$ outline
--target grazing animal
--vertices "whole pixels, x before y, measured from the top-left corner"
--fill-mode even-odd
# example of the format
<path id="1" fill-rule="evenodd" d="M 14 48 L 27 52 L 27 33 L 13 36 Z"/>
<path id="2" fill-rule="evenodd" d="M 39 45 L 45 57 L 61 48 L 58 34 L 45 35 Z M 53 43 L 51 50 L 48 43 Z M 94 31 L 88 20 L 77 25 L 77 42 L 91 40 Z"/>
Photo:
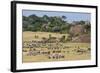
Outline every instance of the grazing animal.
<path id="1" fill-rule="evenodd" d="M 75 51 L 78 53 L 81 54 L 88 52 L 87 51 L 83 49 L 79 49 Z"/>
<path id="2" fill-rule="evenodd" d="M 22 50 L 23 52 L 27 52 L 27 50 Z"/>
<path id="3" fill-rule="evenodd" d="M 52 54 L 47 57 L 50 59 L 59 59 L 64 58 L 64 55 L 60 53 L 55 53 L 57 54 Z"/>
<path id="4" fill-rule="evenodd" d="M 86 49 L 89 51 L 91 51 L 91 48 Z"/>

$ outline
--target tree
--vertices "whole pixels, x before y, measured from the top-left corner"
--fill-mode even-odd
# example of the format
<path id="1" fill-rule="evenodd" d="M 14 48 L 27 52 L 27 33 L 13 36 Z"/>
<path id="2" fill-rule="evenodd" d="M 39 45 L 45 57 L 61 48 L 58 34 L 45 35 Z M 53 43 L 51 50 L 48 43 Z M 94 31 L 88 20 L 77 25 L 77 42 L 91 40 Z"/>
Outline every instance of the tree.
<path id="1" fill-rule="evenodd" d="M 60 38 L 60 42 L 66 42 L 66 36 L 64 35 Z"/>
<path id="2" fill-rule="evenodd" d="M 91 25 L 89 24 L 88 24 L 84 26 L 86 30 L 86 33 L 90 33 L 91 29 Z"/>
<path id="3" fill-rule="evenodd" d="M 54 32 L 58 32 L 62 29 L 58 26 L 56 26 L 52 28 L 52 31 Z"/>
<path id="4" fill-rule="evenodd" d="M 65 20 L 67 17 L 63 15 L 62 18 L 63 19 Z"/>
<path id="5" fill-rule="evenodd" d="M 79 21 L 79 24 L 83 25 L 84 23 L 85 25 L 85 21 L 81 21 L 83 20 Z"/>
<path id="6" fill-rule="evenodd" d="M 49 17 L 46 15 L 45 14 L 42 18 L 44 22 L 44 23 L 48 23 L 49 21 Z"/>

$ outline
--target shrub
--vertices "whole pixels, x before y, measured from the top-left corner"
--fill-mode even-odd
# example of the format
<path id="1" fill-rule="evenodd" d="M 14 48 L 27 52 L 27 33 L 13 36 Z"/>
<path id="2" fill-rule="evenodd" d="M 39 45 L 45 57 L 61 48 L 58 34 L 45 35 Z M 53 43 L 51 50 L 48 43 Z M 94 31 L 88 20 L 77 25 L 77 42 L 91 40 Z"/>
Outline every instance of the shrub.
<path id="1" fill-rule="evenodd" d="M 50 33 L 49 35 L 49 39 L 51 39 L 52 35 Z"/>
<path id="2" fill-rule="evenodd" d="M 71 41 L 72 39 L 72 35 L 69 35 L 66 40 L 67 41 Z"/>
<path id="3" fill-rule="evenodd" d="M 60 42 L 66 42 L 66 36 L 64 35 L 60 38 Z"/>
<path id="4" fill-rule="evenodd" d="M 40 37 L 36 35 L 33 37 L 38 38 Z"/>

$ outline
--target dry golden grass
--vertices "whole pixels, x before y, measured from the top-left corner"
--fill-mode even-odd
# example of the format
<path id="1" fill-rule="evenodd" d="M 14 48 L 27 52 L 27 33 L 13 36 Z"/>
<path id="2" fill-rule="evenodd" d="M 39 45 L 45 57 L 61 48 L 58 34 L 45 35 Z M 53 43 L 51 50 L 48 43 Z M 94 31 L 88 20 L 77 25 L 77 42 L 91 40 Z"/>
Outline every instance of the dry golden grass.
<path id="1" fill-rule="evenodd" d="M 41 40 L 43 36 L 44 37 L 49 38 L 49 35 L 52 35 L 52 37 L 56 37 L 59 38 L 64 35 L 65 35 L 67 38 L 68 34 L 63 34 L 57 33 L 45 32 L 35 32 L 25 31 L 27 32 L 23 32 L 23 40 L 26 41 L 36 40 Z M 39 36 L 38 39 L 35 38 L 35 36 Z"/>
<path id="2" fill-rule="evenodd" d="M 24 63 L 31 62 L 41 62 L 56 61 L 62 61 L 67 60 L 65 61 L 71 60 L 69 61 L 74 60 L 86 60 L 91 59 L 91 52 L 89 51 L 85 53 L 83 53 L 81 54 L 74 51 L 72 51 L 79 48 L 77 47 L 83 48 L 81 49 L 87 50 L 88 47 L 89 49 L 91 45 L 89 44 L 91 43 L 60 43 L 64 45 L 62 46 L 66 46 L 66 45 L 71 47 L 69 48 L 61 49 L 62 52 L 60 53 L 62 54 L 66 57 L 65 58 L 53 59 L 48 59 L 48 55 L 42 55 L 44 54 L 33 56 L 29 56 L 25 55 L 29 52 L 23 52 L 23 61 Z M 67 38 L 68 34 L 53 33 L 47 32 L 32 32 L 26 31 L 28 32 L 23 32 L 23 41 L 29 41 L 34 40 L 39 41 L 44 37 L 49 38 L 49 34 L 50 34 L 54 37 L 61 38 L 64 34 Z M 46 48 L 36 48 L 37 50 L 44 51 L 50 51 L 51 53 L 52 54 L 53 54 L 52 51 L 54 50 L 49 49 L 51 50 L 49 50 Z M 28 51 L 31 49 L 29 48 L 23 48 L 23 49 Z M 36 40 L 35 36 L 39 36 L 38 37 Z M 60 46 L 55 44 L 54 44 L 54 46 Z"/>

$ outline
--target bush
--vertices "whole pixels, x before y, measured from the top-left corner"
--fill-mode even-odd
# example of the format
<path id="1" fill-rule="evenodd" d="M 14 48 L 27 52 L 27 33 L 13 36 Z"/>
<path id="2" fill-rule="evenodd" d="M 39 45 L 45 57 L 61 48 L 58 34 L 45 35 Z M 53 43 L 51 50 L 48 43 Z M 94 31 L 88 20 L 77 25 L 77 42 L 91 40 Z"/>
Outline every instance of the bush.
<path id="1" fill-rule="evenodd" d="M 49 35 L 49 39 L 51 39 L 52 35 L 50 33 Z"/>
<path id="2" fill-rule="evenodd" d="M 40 37 L 36 35 L 33 37 L 38 38 Z"/>
<path id="3" fill-rule="evenodd" d="M 41 38 L 44 40 L 46 40 L 46 38 L 44 37 Z"/>
<path id="4" fill-rule="evenodd" d="M 66 36 L 64 35 L 60 38 L 60 42 L 66 42 Z"/>
<path id="5" fill-rule="evenodd" d="M 69 35 L 66 40 L 67 41 L 71 41 L 72 39 L 72 35 Z"/>

